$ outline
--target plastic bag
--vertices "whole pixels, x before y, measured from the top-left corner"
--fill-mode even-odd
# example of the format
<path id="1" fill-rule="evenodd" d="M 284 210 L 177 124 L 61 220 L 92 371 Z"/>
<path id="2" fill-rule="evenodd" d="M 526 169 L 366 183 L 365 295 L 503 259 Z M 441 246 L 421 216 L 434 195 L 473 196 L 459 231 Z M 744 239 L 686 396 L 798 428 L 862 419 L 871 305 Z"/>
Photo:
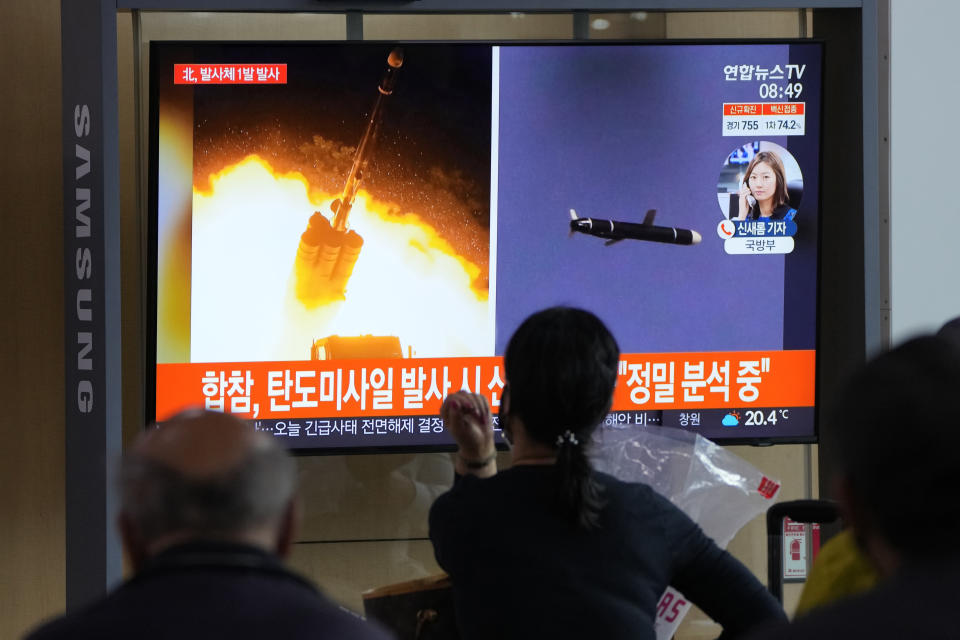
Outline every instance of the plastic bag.
<path id="1" fill-rule="evenodd" d="M 624 481 L 645 483 L 676 505 L 700 526 L 723 549 L 742 527 L 773 504 L 780 488 L 779 481 L 770 478 L 744 460 L 697 434 L 679 429 L 647 426 L 641 429 L 606 427 L 597 430 L 592 447 L 593 467 Z M 668 587 L 658 604 L 655 628 L 657 640 L 666 640 L 672 637 L 683 618 L 692 606 L 677 590 Z"/>

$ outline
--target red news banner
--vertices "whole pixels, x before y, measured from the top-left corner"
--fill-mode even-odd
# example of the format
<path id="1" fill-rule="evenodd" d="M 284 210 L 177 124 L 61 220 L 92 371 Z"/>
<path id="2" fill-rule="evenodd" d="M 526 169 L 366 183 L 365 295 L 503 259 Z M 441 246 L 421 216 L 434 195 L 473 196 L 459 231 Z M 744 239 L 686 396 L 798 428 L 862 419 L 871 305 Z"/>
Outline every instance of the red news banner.
<path id="1" fill-rule="evenodd" d="M 504 383 L 502 357 L 224 363 L 157 364 L 156 419 L 163 420 L 186 408 L 201 406 L 250 418 L 267 419 L 332 417 L 417 416 L 438 413 L 444 396 L 462 389 L 483 394 L 497 411 Z M 811 350 L 653 354 L 621 354 L 612 411 L 768 407 L 801 407 L 814 405 L 815 352 Z"/>
<path id="2" fill-rule="evenodd" d="M 174 84 L 287 84 L 287 67 L 286 63 L 276 64 L 251 63 L 247 64 L 174 64 Z"/>
<path id="3" fill-rule="evenodd" d="M 774 116 L 805 115 L 805 103 L 801 102 L 793 103 L 723 103 L 723 112 L 724 116 L 758 116 L 763 115 Z"/>

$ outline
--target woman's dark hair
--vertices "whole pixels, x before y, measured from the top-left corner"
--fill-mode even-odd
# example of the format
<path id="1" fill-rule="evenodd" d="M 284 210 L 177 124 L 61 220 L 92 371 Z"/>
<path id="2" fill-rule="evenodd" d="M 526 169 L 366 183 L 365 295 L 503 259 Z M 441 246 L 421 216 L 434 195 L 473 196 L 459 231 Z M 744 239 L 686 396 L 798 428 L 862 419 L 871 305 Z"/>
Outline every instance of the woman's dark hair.
<path id="1" fill-rule="evenodd" d="M 611 333 L 599 318 L 586 310 L 564 307 L 554 307 L 535 313 L 524 321 L 510 339 L 505 352 L 505 370 L 509 391 L 509 414 L 506 419 L 519 418 L 529 436 L 538 442 L 558 448 L 556 464 L 559 477 L 557 498 L 561 508 L 573 522 L 584 528 L 596 527 L 602 504 L 599 487 L 594 481 L 586 449 L 593 431 L 610 409 L 619 359 L 619 348 Z"/>

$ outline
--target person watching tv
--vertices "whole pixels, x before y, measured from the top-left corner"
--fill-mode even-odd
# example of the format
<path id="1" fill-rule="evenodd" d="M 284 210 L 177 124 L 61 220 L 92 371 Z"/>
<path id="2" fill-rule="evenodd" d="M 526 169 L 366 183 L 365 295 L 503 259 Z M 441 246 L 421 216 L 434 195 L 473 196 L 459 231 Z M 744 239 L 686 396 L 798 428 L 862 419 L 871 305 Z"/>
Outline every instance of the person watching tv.
<path id="1" fill-rule="evenodd" d="M 505 352 L 505 384 L 500 410 L 500 426 L 513 448 L 513 467 L 498 474 L 490 409 L 483 396 L 461 391 L 446 398 L 440 415 L 457 444 L 455 486 L 436 500 L 429 515 L 430 535 L 438 564 L 451 575 L 459 630 L 464 638 L 653 638 L 658 599 L 668 585 L 673 585 L 724 627 L 724 637 L 734 636 L 765 620 L 786 620 L 782 608 L 747 569 L 710 539 L 689 517 L 646 485 L 623 482 L 592 469 L 587 453 L 592 433 L 610 409 L 620 354 L 613 336 L 597 317 L 584 310 L 557 306 L 527 317 L 511 338 Z"/>
<path id="2" fill-rule="evenodd" d="M 960 374 L 960 342 L 942 330 L 940 335 L 915 338 L 885 353 L 863 366 L 840 391 L 827 428 L 834 437 L 837 474 L 833 481 L 842 516 L 860 549 L 881 579 L 875 588 L 808 612 L 791 625 L 756 632 L 756 640 L 876 638 L 940 639 L 958 637 L 956 617 L 960 604 L 960 506 Z"/>
<path id="3" fill-rule="evenodd" d="M 181 414 L 143 434 L 123 458 L 119 473 L 121 504 L 118 527 L 134 575 L 100 601 L 46 624 L 28 636 L 28 640 L 53 640 L 61 638 L 137 638 L 141 640 L 208 638 L 277 638 L 292 639 L 355 638 L 363 640 L 385 640 L 391 636 L 326 600 L 309 582 L 285 568 L 281 561 L 290 551 L 297 519 L 295 465 L 289 454 L 273 440 L 235 417 L 214 412 L 192 411 Z"/>

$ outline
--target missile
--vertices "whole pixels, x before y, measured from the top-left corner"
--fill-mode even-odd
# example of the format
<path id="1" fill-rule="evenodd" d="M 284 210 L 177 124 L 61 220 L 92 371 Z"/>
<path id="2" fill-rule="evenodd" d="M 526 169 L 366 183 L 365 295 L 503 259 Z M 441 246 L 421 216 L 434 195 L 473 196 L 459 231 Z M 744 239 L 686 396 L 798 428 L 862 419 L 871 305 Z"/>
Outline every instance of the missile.
<path id="1" fill-rule="evenodd" d="M 403 63 L 403 49 L 395 48 L 388 56 L 386 69 L 378 87 L 378 93 L 363 135 L 357 149 L 341 195 L 332 205 L 335 216 L 333 224 L 334 229 L 342 231 L 346 229 L 346 223 L 362 178 L 362 174 L 368 160 L 368 155 L 376 136 L 379 127 L 382 108 L 385 98 L 393 93 L 399 71 Z"/>
<path id="2" fill-rule="evenodd" d="M 295 259 L 295 289 L 297 298 L 310 309 L 331 301 L 344 299 L 347 284 L 352 274 L 364 240 L 356 231 L 348 229 L 348 218 L 356 197 L 379 128 L 385 98 L 393 93 L 403 61 L 403 50 L 398 48 L 391 51 L 387 59 L 387 66 L 378 86 L 378 93 L 340 195 L 331 205 L 333 216 L 332 222 L 321 212 L 314 212 L 309 219 L 307 228 L 301 235 Z"/>
<path id="3" fill-rule="evenodd" d="M 607 239 L 606 246 L 628 239 L 686 245 L 701 243 L 702 236 L 695 230 L 653 225 L 653 221 L 656 214 L 656 209 L 648 210 L 642 224 L 602 219 L 583 218 L 579 217 L 574 209 L 570 209 L 570 233 L 581 233 Z"/>

